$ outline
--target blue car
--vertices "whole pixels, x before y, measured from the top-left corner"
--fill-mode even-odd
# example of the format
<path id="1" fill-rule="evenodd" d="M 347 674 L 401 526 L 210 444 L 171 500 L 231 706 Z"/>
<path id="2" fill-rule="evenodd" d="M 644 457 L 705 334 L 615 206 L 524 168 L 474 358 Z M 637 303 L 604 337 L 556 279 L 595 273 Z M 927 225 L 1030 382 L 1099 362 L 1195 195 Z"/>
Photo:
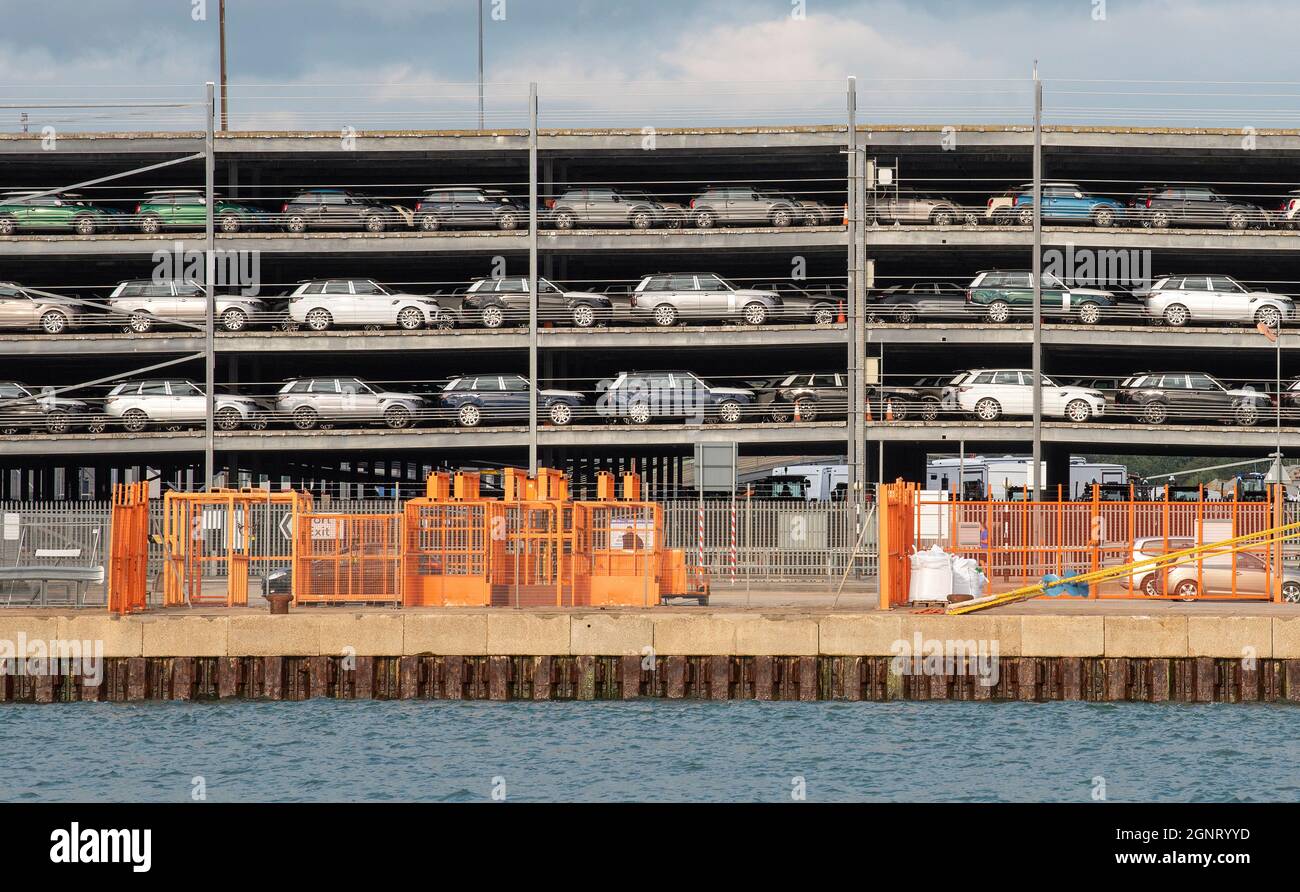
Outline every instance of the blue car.
<path id="1" fill-rule="evenodd" d="M 624 421 L 629 424 L 642 425 L 655 420 L 683 420 L 689 423 L 704 423 L 716 421 L 728 424 L 740 423 L 752 410 L 757 398 L 754 390 L 715 386 L 691 372 L 672 370 L 621 372 L 597 400 L 596 411 L 609 422 Z"/>
<path id="2" fill-rule="evenodd" d="M 514 373 L 490 373 L 455 377 L 444 387 L 439 396 L 439 404 L 453 416 L 459 427 L 478 427 L 481 423 L 494 421 L 526 425 L 528 416 L 530 386 L 527 378 Z M 538 410 L 543 420 L 558 426 L 568 425 L 588 402 L 583 394 L 573 391 L 549 389 L 539 389 L 537 395 Z"/>
<path id="3" fill-rule="evenodd" d="M 1125 218 L 1125 207 L 1120 201 L 1088 194 L 1076 183 L 1042 183 L 1042 217 L 1043 221 L 1066 222 L 1090 221 L 1097 227 L 1111 227 Z M 1020 193 L 1015 199 L 1014 210 L 1016 220 L 1022 225 L 1033 225 L 1033 193 L 1032 188 Z"/>

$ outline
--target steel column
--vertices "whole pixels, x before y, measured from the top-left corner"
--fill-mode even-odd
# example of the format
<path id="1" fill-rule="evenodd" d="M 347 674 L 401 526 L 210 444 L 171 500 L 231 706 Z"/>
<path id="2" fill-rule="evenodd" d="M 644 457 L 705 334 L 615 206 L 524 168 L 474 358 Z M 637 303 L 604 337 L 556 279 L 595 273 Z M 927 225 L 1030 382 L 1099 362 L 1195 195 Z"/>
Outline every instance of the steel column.
<path id="1" fill-rule="evenodd" d="M 1034 99 L 1033 198 L 1033 250 L 1032 267 L 1033 289 L 1032 323 L 1033 333 L 1031 366 L 1033 375 L 1033 426 L 1032 461 L 1031 468 L 1036 500 L 1044 485 L 1041 471 L 1042 449 L 1042 341 L 1041 284 L 1042 226 L 1041 202 L 1042 196 L 1042 89 L 1036 61 L 1033 74 Z"/>
<path id="2" fill-rule="evenodd" d="M 538 191 L 538 122 L 537 83 L 532 81 L 529 86 L 529 380 L 530 384 L 528 442 L 529 472 L 531 476 L 536 476 L 538 468 L 538 428 L 537 417 L 538 365 Z"/>
<path id="3" fill-rule="evenodd" d="M 215 238 L 214 215 L 215 143 L 215 83 L 206 82 L 205 178 L 205 349 L 205 444 L 204 451 L 206 488 L 210 490 L 214 484 L 214 472 L 215 431 L 214 424 L 215 392 Z"/>

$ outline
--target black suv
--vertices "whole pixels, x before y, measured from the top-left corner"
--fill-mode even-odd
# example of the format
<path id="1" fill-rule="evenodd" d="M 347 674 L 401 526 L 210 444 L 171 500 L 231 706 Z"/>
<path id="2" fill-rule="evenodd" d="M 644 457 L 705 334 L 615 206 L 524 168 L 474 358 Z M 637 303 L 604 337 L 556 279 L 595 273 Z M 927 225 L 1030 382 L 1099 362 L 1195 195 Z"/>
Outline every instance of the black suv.
<path id="1" fill-rule="evenodd" d="M 1272 399 L 1268 394 L 1252 390 L 1231 389 L 1209 374 L 1197 372 L 1147 372 L 1134 375 L 1122 381 L 1115 392 L 1114 399 L 1117 412 L 1130 415 L 1147 424 L 1158 425 L 1171 418 L 1178 420 L 1214 420 L 1246 426 L 1256 425 L 1262 413 L 1272 406 Z"/>
<path id="2" fill-rule="evenodd" d="M 409 225 L 408 211 L 347 190 L 333 189 L 318 189 L 300 192 L 282 206 L 280 218 L 286 230 L 292 233 L 304 233 L 310 228 L 323 229 L 363 229 L 369 232 L 382 232 L 386 229 Z"/>
<path id="3" fill-rule="evenodd" d="M 106 420 L 103 414 L 94 410 L 84 401 L 54 396 L 39 395 L 21 382 L 0 382 L 0 433 L 11 434 L 23 429 L 54 434 L 62 434 L 79 427 L 93 433 L 102 433 L 106 427 Z"/>
<path id="4" fill-rule="evenodd" d="M 1269 225 L 1269 215 L 1258 206 L 1223 195 L 1207 186 L 1161 186 L 1143 188 L 1128 201 L 1131 216 L 1148 228 L 1165 228 L 1178 225 L 1202 227 L 1226 227 L 1230 229 L 1264 228 Z"/>
<path id="5" fill-rule="evenodd" d="M 415 206 L 414 222 L 419 229 L 428 232 L 450 227 L 493 228 L 505 231 L 512 231 L 527 223 L 528 213 L 526 207 L 512 199 L 504 191 L 469 187 L 441 187 L 426 190 Z"/>
<path id="6" fill-rule="evenodd" d="M 460 312 L 462 324 L 498 328 L 509 324 L 528 325 L 530 295 L 527 277 L 509 277 L 476 279 L 461 297 Z M 540 323 L 566 323 L 582 329 L 608 323 L 613 316 L 612 301 L 605 295 L 579 291 L 566 291 L 543 277 L 538 279 L 538 319 Z"/>
<path id="7" fill-rule="evenodd" d="M 875 295 L 869 295 L 866 310 L 867 321 L 871 323 L 892 322 L 903 324 L 937 319 L 974 318 L 965 300 L 965 289 L 956 283 L 948 282 L 918 282 L 907 286 L 897 285 L 884 289 Z"/>
<path id="8" fill-rule="evenodd" d="M 847 410 L 847 383 L 843 373 L 821 373 L 799 372 L 772 379 L 755 387 L 758 407 L 775 423 L 786 423 L 795 419 L 801 422 L 811 422 L 823 417 L 844 418 Z"/>

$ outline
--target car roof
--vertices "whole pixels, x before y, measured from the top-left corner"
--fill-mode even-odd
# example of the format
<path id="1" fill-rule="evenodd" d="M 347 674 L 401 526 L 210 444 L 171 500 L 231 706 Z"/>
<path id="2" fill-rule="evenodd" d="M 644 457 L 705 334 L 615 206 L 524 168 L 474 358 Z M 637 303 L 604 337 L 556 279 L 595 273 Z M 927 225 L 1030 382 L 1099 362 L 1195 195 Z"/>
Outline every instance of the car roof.
<path id="1" fill-rule="evenodd" d="M 142 194 L 147 195 L 160 195 L 183 194 L 203 194 L 205 190 L 195 189 L 160 189 L 147 191 Z"/>

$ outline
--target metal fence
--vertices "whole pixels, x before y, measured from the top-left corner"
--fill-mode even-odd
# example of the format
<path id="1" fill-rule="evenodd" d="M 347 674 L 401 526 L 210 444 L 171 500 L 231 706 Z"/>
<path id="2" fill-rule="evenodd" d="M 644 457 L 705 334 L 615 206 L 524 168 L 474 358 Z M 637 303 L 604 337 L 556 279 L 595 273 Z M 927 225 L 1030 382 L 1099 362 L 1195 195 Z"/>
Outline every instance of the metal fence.
<path id="1" fill-rule="evenodd" d="M 60 603 L 106 604 L 106 572 L 110 510 L 107 502 L 86 503 L 38 502 L 0 502 L 0 606 L 24 606 L 58 599 Z"/>

